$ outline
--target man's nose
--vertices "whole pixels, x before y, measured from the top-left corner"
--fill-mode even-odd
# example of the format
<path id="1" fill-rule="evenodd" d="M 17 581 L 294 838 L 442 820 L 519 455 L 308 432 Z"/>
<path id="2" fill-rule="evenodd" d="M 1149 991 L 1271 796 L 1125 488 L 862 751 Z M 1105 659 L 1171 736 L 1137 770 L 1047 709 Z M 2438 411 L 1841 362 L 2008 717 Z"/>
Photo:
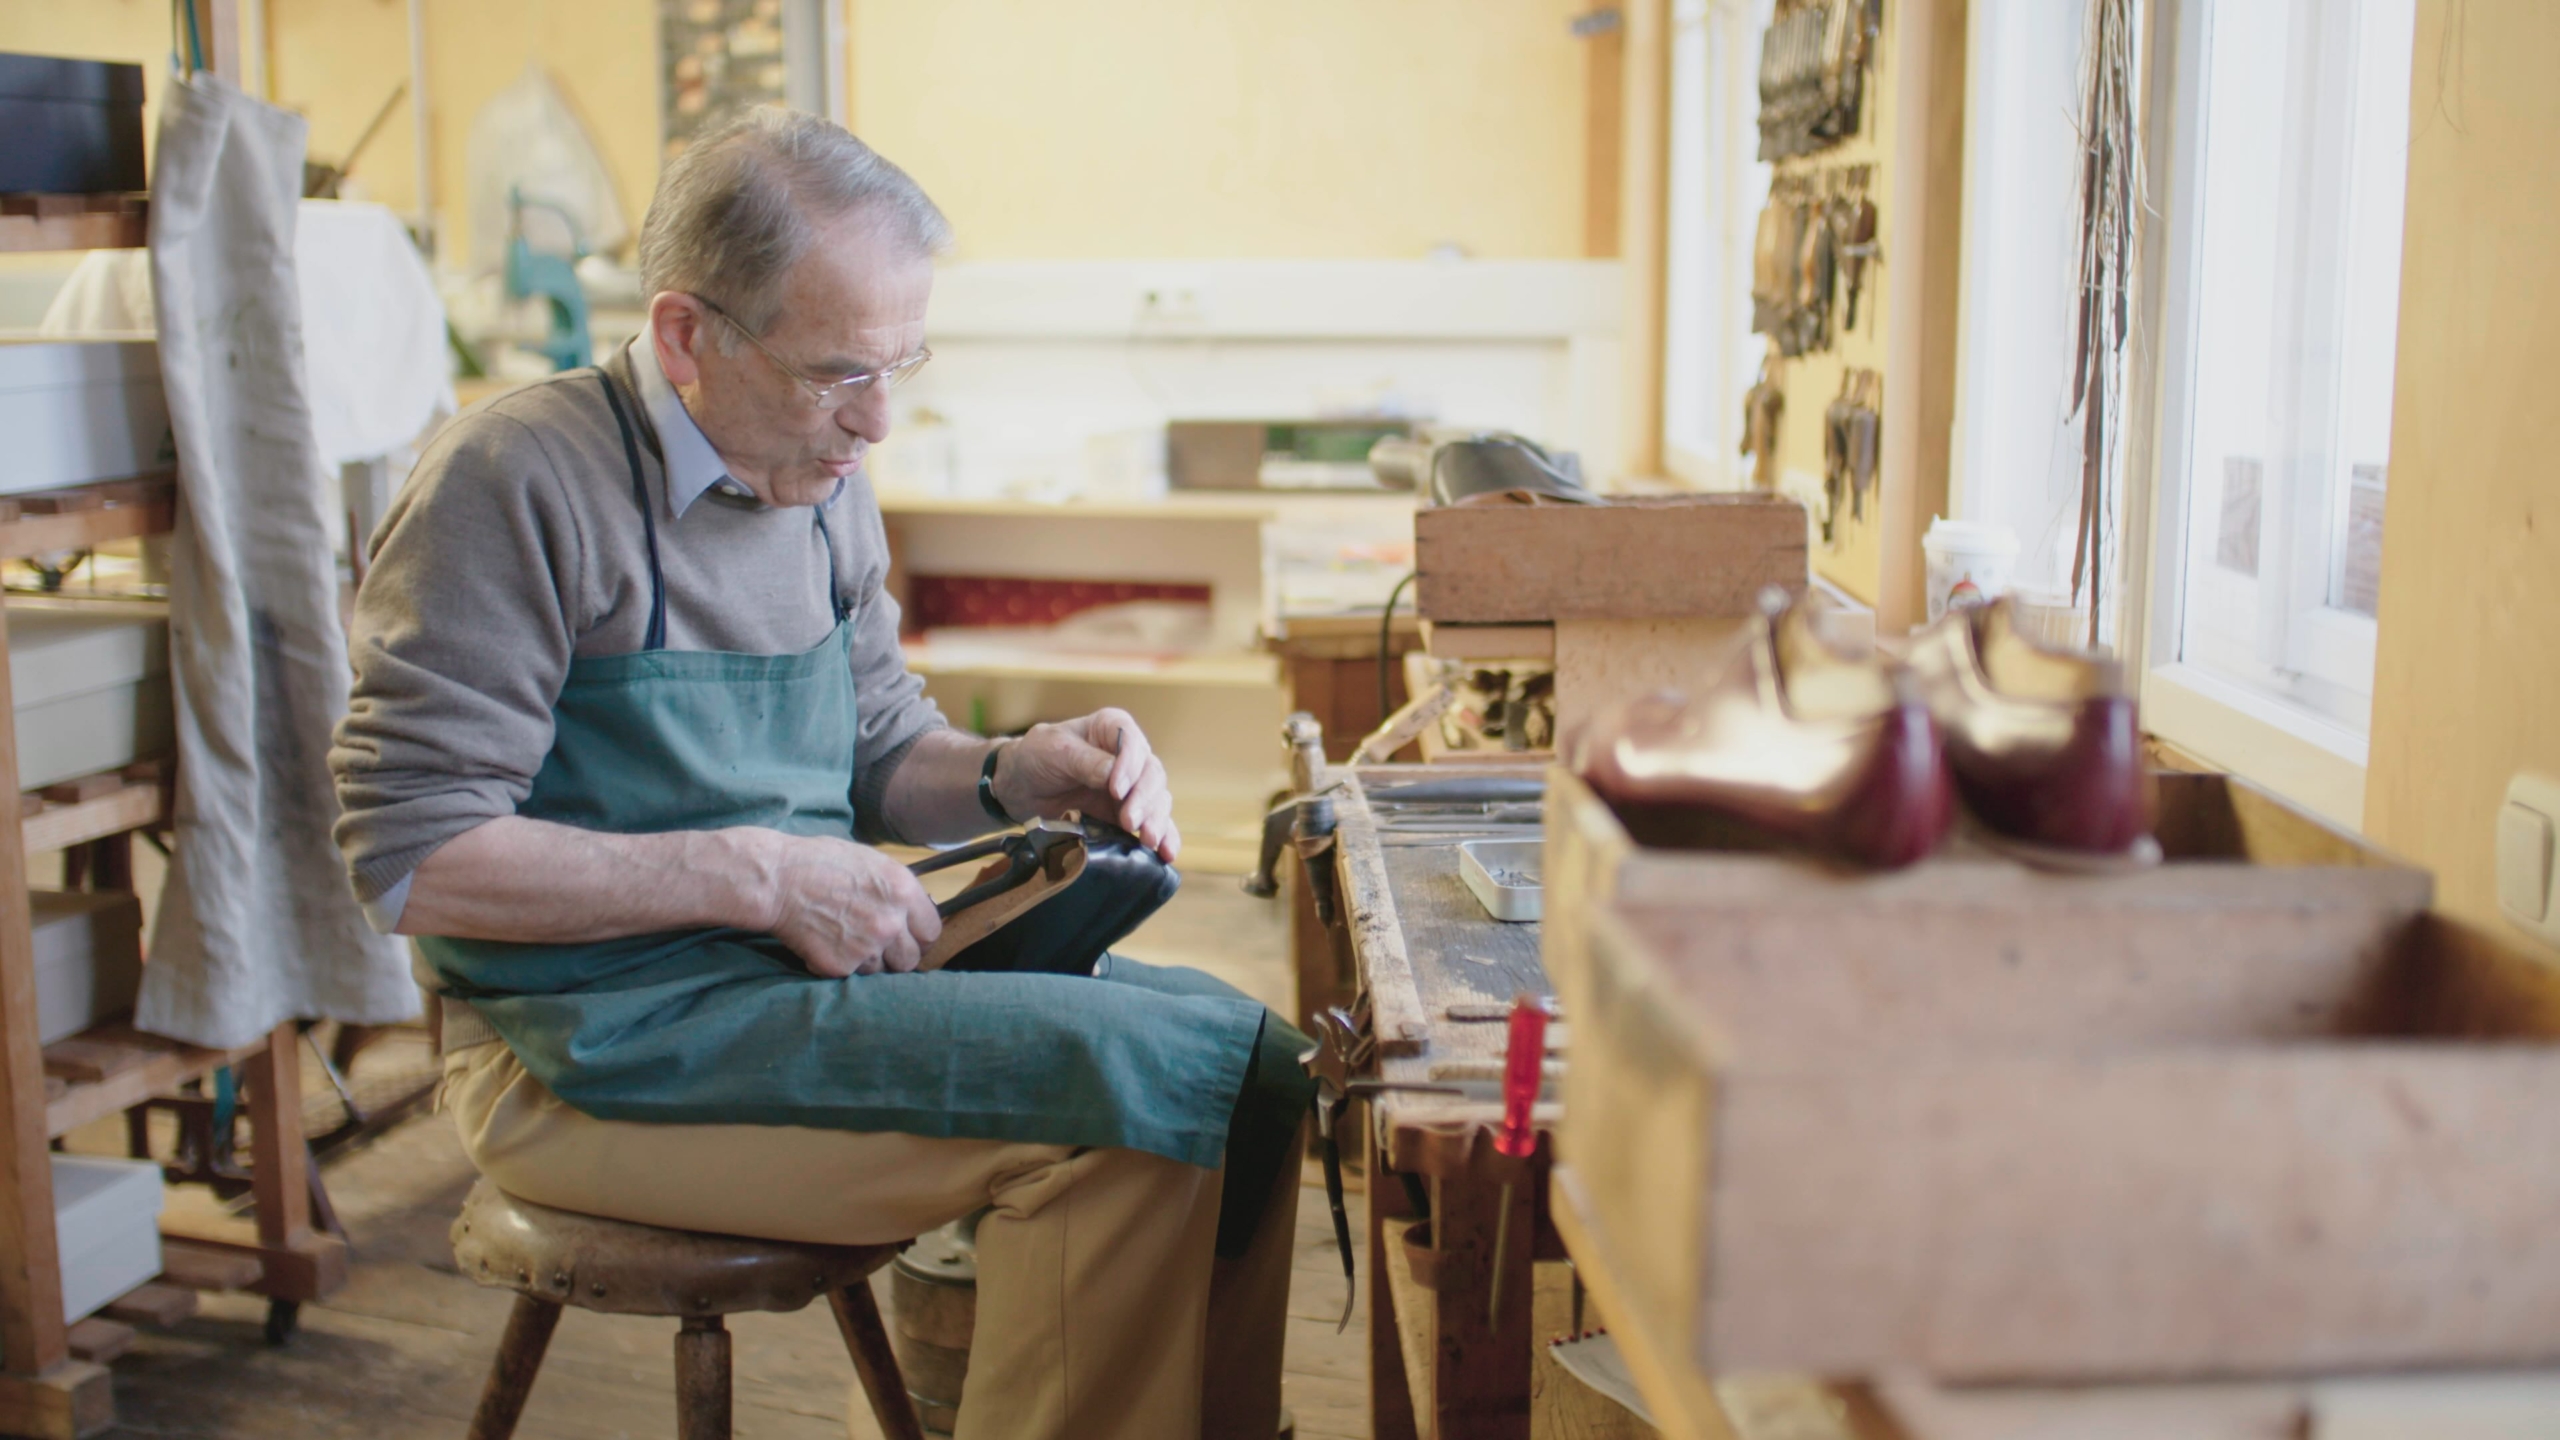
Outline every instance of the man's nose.
<path id="1" fill-rule="evenodd" d="M 834 418 L 843 429 L 864 439 L 867 443 L 876 444 L 884 441 L 891 428 L 889 393 L 886 386 L 874 384 L 863 388 L 848 402 L 838 407 Z"/>

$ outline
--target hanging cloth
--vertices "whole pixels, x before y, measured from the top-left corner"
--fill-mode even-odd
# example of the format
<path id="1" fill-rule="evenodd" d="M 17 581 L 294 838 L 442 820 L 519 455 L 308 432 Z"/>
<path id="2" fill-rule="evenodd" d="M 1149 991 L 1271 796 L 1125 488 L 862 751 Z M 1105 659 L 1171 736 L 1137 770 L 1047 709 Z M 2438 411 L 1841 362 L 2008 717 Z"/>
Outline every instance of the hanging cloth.
<path id="1" fill-rule="evenodd" d="M 207 74 L 171 82 L 158 128 L 149 240 L 161 365 L 179 460 L 180 499 L 171 548 L 171 673 L 179 738 L 174 853 L 135 1015 L 140 1028 L 206 1046 L 245 1046 L 291 1018 L 387 1024 L 414 1015 L 418 1002 L 400 942 L 373 934 L 350 896 L 331 830 L 338 811 L 325 756 L 351 687 L 321 463 L 304 386 L 294 243 L 306 123 Z"/>

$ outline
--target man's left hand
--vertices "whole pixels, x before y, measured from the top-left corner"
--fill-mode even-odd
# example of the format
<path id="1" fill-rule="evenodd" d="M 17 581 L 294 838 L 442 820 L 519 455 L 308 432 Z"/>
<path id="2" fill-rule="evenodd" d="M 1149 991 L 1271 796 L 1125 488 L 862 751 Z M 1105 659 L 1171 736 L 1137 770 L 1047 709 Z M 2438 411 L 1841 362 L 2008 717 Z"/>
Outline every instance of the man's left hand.
<path id="1" fill-rule="evenodd" d="M 1013 816 L 1055 818 L 1069 811 L 1109 820 L 1133 834 L 1169 863 L 1178 857 L 1181 846 L 1165 770 L 1139 726 L 1125 711 L 1110 707 L 1075 720 L 1035 726 L 1005 751 L 992 778 L 997 801 Z"/>

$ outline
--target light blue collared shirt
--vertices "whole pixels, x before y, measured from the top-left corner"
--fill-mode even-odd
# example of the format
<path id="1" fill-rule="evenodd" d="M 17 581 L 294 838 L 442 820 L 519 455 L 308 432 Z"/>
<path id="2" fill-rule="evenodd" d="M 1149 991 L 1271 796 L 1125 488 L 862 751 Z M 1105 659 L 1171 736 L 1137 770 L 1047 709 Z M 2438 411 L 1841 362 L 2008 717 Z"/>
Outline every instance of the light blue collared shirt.
<path id="1" fill-rule="evenodd" d="M 736 496 L 751 493 L 729 476 L 724 462 L 685 407 L 665 373 L 646 332 L 629 343 L 628 354 L 637 392 L 658 438 L 665 465 L 667 496 L 671 512 L 680 518 L 698 497 L 717 486 Z"/>

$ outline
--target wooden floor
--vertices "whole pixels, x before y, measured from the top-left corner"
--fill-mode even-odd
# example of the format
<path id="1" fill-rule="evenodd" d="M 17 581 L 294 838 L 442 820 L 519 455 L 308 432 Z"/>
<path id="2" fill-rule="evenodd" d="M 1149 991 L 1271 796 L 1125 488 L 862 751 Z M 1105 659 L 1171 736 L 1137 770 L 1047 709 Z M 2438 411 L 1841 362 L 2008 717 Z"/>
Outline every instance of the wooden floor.
<path id="1" fill-rule="evenodd" d="M 119 1440 L 165 1437 L 216 1440 L 460 1440 L 512 1297 L 458 1277 L 446 1233 L 473 1176 L 446 1118 L 428 1113 L 326 1166 L 329 1188 L 354 1243 L 351 1283 L 326 1303 L 304 1308 L 300 1334 L 282 1348 L 263 1343 L 264 1302 L 243 1296 L 208 1296 L 199 1316 L 167 1331 L 147 1333 L 115 1366 Z M 671 1321 L 570 1313 L 562 1320 L 518 1435 L 528 1440 L 662 1437 L 672 1433 Z M 852 1372 L 823 1306 L 792 1315 L 734 1317 L 737 1433 L 744 1440 L 843 1440 Z M 1343 1286 L 1320 1187 L 1302 1194 L 1286 1366 L 1286 1398 L 1305 1440 L 1366 1440 L 1364 1326 L 1334 1334 Z M 1285 1004 L 1289 983 L 1282 906 L 1241 895 L 1232 876 L 1198 875 L 1152 924 L 1122 948 L 1137 959 L 1197 964 L 1272 1004 Z M 865 1413 L 851 1434 L 875 1434 Z"/>

